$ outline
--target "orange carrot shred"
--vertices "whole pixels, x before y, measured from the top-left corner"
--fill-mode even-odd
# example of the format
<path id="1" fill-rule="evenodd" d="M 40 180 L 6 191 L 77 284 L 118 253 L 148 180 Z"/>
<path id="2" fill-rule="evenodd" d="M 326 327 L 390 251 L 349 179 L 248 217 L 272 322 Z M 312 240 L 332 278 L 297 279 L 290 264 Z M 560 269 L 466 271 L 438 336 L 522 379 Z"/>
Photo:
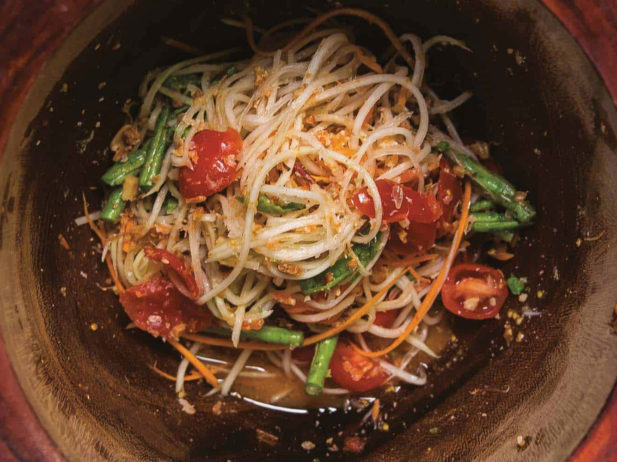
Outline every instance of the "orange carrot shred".
<path id="1" fill-rule="evenodd" d="M 88 209 L 88 204 L 85 195 L 82 191 L 83 206 L 86 219 L 91 229 L 97 236 L 100 240 L 102 245 L 104 246 L 107 240 L 105 236 L 101 230 L 96 226 L 89 214 Z"/>
<path id="2" fill-rule="evenodd" d="M 466 182 L 462 206 L 462 213 L 458 226 L 449 254 L 431 288 L 423 300 L 421 305 L 403 333 L 392 343 L 387 347 L 381 350 L 368 352 L 361 349 L 357 346 L 352 344 L 352 347 L 361 354 L 368 357 L 380 357 L 390 352 L 400 345 L 411 333 L 418 325 L 429 310 L 440 291 L 454 259 L 457 253 L 467 225 L 469 216 L 469 209 L 471 197 L 471 186 L 469 182 Z"/>
<path id="3" fill-rule="evenodd" d="M 380 401 L 379 399 L 375 399 L 373 403 L 373 405 L 371 415 L 372 420 L 375 422 L 377 421 L 379 416 L 380 410 Z"/>
<path id="4" fill-rule="evenodd" d="M 171 345 L 183 355 L 201 374 L 212 387 L 218 389 L 219 387 L 218 381 L 216 377 L 210 370 L 207 366 L 202 363 L 198 358 L 180 343 L 172 338 L 168 338 L 167 341 Z"/>
<path id="5" fill-rule="evenodd" d="M 125 290 L 124 286 L 123 285 L 120 281 L 118 277 L 114 267 L 113 268 L 113 263 L 111 259 L 111 257 L 108 252 L 105 259 L 108 269 L 108 270 L 111 276 L 115 286 L 118 293 L 118 294 L 122 294 Z"/>
<path id="6" fill-rule="evenodd" d="M 156 365 L 152 365 L 148 364 L 147 366 L 153 371 L 162 377 L 175 382 L 177 377 L 160 370 Z M 192 381 L 201 379 L 204 377 L 196 371 L 191 374 L 185 376 L 183 381 Z"/>
<path id="7" fill-rule="evenodd" d="M 210 337 L 198 334 L 182 333 L 181 336 L 186 339 L 206 345 L 227 347 L 230 348 L 235 348 L 231 340 L 224 338 Z M 280 350 L 289 348 L 288 346 L 280 344 L 271 344 L 263 342 L 244 342 L 240 341 L 238 344 L 237 349 L 248 349 L 266 351 Z"/>
<path id="8" fill-rule="evenodd" d="M 427 282 L 430 281 L 426 278 L 420 275 L 419 274 L 411 265 L 409 268 L 409 271 L 414 278 L 418 281 L 423 282 Z"/>
<path id="9" fill-rule="evenodd" d="M 407 273 L 403 271 L 376 294 L 364 305 L 353 313 L 349 318 L 334 327 L 323 332 L 305 339 L 303 345 L 304 346 L 311 345 L 325 339 L 333 336 L 341 332 L 363 316 L 376 304 L 381 297 L 385 295 L 392 286 L 402 277 Z"/>

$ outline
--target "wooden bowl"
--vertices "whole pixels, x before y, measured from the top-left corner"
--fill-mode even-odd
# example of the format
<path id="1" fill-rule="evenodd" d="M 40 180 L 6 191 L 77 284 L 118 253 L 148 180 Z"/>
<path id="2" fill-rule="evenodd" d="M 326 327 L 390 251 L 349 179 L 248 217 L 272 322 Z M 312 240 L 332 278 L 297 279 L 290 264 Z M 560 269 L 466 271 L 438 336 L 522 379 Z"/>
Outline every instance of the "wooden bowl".
<path id="1" fill-rule="evenodd" d="M 246 43 L 242 31 L 222 25 L 217 19 L 246 11 L 241 0 L 203 2 L 193 1 L 121 2 L 52 1 L 27 5 L 11 0 L 0 6 L 0 93 L 2 164 L 0 171 L 1 200 L 0 239 L 0 327 L 2 332 L 0 398 L 0 443 L 7 460 L 331 460 L 349 458 L 349 453 L 328 451 L 325 441 L 331 435 L 340 449 L 346 436 L 356 435 L 361 414 L 324 409 L 302 414 L 275 413 L 232 398 L 223 401 L 221 416 L 211 412 L 216 399 L 205 397 L 205 387 L 196 385 L 187 390 L 198 411 L 194 416 L 182 412 L 170 383 L 154 375 L 146 366 L 155 362 L 171 370 L 178 358 L 167 346 L 143 333 L 124 330 L 127 320 L 112 293 L 100 291 L 107 274 L 93 249 L 94 240 L 87 228 L 75 226 L 73 220 L 82 214 L 81 193 L 94 205 L 102 198 L 97 179 L 111 161 L 106 145 L 124 121 L 121 109 L 147 70 L 185 57 L 162 42 L 161 36 L 175 37 L 208 51 Z M 416 31 L 425 37 L 442 32 L 465 40 L 474 52 L 438 51 L 430 58 L 434 76 L 453 83 L 443 88 L 444 93 L 470 87 L 476 97 L 456 115 L 465 135 L 492 141 L 495 154 L 516 184 L 528 190 L 540 213 L 536 226 L 527 231 L 514 259 L 503 271 L 526 275 L 546 296 L 531 294 L 528 304 L 543 314 L 516 328 L 523 340 L 504 347 L 503 319 L 481 322 L 455 321 L 456 342 L 429 371 L 430 385 L 380 396 L 390 416 L 390 431 L 367 432 L 363 460 L 565 460 L 586 436 L 609 397 L 617 376 L 617 337 L 615 330 L 617 240 L 617 112 L 608 90 L 577 42 L 545 5 L 533 0 L 484 1 L 418 0 L 414 2 L 357 0 L 348 4 L 368 8 L 388 20 L 397 32 Z M 570 2 L 551 0 L 546 4 L 565 21 L 601 69 L 616 96 L 616 9 L 611 2 Z M 269 25 L 306 13 L 306 6 L 327 10 L 329 2 L 253 1 L 248 12 L 260 24 Z M 592 432 L 592 442 L 578 451 L 576 460 L 605 460 L 596 450 L 615 455 L 615 397 L 605 418 Z M 387 44 L 375 29 L 351 19 L 360 40 L 379 49 Z M 255 428 L 276 434 L 280 441 L 272 446 L 257 442 Z M 311 452 L 301 448 L 303 440 L 317 444 Z M 60 234 L 69 242 L 70 252 L 58 243 Z M 502 313 L 520 305 L 512 299 Z"/>

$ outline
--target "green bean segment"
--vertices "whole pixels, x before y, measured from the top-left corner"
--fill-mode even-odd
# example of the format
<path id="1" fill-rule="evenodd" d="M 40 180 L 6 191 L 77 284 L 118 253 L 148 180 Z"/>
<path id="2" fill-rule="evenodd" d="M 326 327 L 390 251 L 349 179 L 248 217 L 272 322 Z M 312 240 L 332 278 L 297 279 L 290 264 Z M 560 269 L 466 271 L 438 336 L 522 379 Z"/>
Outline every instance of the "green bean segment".
<path id="1" fill-rule="evenodd" d="M 319 341 L 315 347 L 315 352 L 311 363 L 304 390 L 307 395 L 316 396 L 322 393 L 324 384 L 329 368 L 330 362 L 338 341 L 338 335 Z"/>
<path id="2" fill-rule="evenodd" d="M 126 203 L 122 199 L 122 188 L 117 188 L 111 192 L 105 205 L 101 213 L 101 219 L 107 221 L 112 222 L 116 222 L 124 210 Z"/>

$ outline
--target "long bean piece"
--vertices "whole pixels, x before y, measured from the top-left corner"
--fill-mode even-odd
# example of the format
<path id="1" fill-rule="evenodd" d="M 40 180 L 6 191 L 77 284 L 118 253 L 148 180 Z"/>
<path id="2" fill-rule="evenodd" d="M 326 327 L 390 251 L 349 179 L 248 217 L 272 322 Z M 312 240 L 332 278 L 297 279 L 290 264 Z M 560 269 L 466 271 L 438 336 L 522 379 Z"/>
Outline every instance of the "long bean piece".
<path id="1" fill-rule="evenodd" d="M 257 211 L 268 214 L 279 216 L 289 212 L 306 209 L 306 205 L 302 203 L 292 202 L 278 202 L 263 194 L 258 195 Z M 246 205 L 247 201 L 246 197 L 242 196 L 236 196 L 237 200 Z"/>
<path id="2" fill-rule="evenodd" d="M 529 202 L 515 199 L 516 189 L 511 183 L 502 177 L 488 170 L 469 156 L 454 151 L 447 142 L 440 142 L 436 147 L 438 151 L 444 154 L 450 161 L 464 169 L 467 176 L 496 202 L 504 207 L 511 212 L 515 219 L 522 224 L 527 224 L 531 222 L 535 216 L 536 212 Z"/>
<path id="3" fill-rule="evenodd" d="M 147 150 L 145 163 L 141 172 L 139 184 L 144 190 L 153 186 L 153 178 L 161 171 L 162 162 L 165 152 L 167 143 L 169 139 L 169 132 L 166 127 L 169 114 L 169 106 L 165 105 L 161 111 L 157 123 L 154 134 L 151 141 L 151 144 Z"/>
<path id="4" fill-rule="evenodd" d="M 149 139 L 143 146 L 129 154 L 126 161 L 116 163 L 105 172 L 101 178 L 103 182 L 111 186 L 117 186 L 122 184 L 127 176 L 136 174 L 146 161 L 146 153 L 150 146 L 151 142 Z"/>
<path id="5" fill-rule="evenodd" d="M 243 340 L 257 340 L 269 343 L 280 344 L 292 346 L 301 346 L 304 340 L 304 334 L 300 331 L 294 331 L 283 328 L 272 326 L 264 326 L 258 330 L 252 330 L 242 331 L 240 338 Z M 231 335 L 231 330 L 226 328 L 207 328 L 205 332 L 217 335 L 227 336 Z"/>
<path id="6" fill-rule="evenodd" d="M 126 204 L 122 199 L 122 188 L 118 188 L 111 192 L 105 205 L 101 213 L 101 219 L 112 222 L 116 222 L 124 210 Z"/>
<path id="7" fill-rule="evenodd" d="M 321 273 L 308 279 L 301 280 L 300 285 L 302 292 L 306 295 L 311 295 L 315 293 L 331 289 L 351 276 L 356 279 L 358 271 L 357 263 L 351 256 L 343 255 L 332 266 Z M 353 244 L 352 250 L 362 265 L 365 266 L 373 260 L 380 246 L 382 235 L 380 231 L 373 240 L 366 244 Z"/>
<path id="8" fill-rule="evenodd" d="M 165 214 L 165 215 L 169 215 L 173 213 L 177 208 L 178 204 L 178 200 L 173 197 L 167 197 L 164 202 L 163 205 L 163 210 Z"/>
<path id="9" fill-rule="evenodd" d="M 325 379 L 329 368 L 330 362 L 338 341 L 338 335 L 325 339 L 317 343 L 315 348 L 315 352 L 312 360 L 304 389 L 306 394 L 313 396 L 316 396 L 322 393 Z"/>
<path id="10" fill-rule="evenodd" d="M 519 222 L 503 214 L 495 212 L 480 212 L 472 214 L 473 222 L 471 228 L 473 231 L 480 232 L 490 232 L 502 230 L 508 230 L 518 228 L 522 225 Z"/>
<path id="11" fill-rule="evenodd" d="M 481 212 L 485 211 L 492 210 L 495 208 L 495 203 L 489 200 L 480 200 L 476 202 L 471 204 L 470 208 L 470 212 Z"/>

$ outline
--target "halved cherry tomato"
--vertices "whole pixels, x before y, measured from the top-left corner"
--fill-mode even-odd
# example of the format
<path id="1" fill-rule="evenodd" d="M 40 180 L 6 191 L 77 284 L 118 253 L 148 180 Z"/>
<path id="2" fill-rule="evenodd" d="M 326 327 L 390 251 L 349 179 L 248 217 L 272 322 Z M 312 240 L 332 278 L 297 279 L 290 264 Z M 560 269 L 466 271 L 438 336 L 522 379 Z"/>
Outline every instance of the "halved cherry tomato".
<path id="1" fill-rule="evenodd" d="M 172 282 L 163 278 L 157 278 L 145 282 L 139 285 L 129 288 L 120 295 L 120 302 L 131 320 L 141 329 L 146 331 L 155 336 L 178 338 L 180 332 L 197 332 L 213 324 L 212 316 L 208 309 L 200 307 L 179 292 Z"/>
<path id="2" fill-rule="evenodd" d="M 198 297 L 200 292 L 192 270 L 187 263 L 167 250 L 155 248 L 144 248 L 144 252 L 147 257 L 153 260 L 161 262 L 170 270 L 175 272 L 183 281 L 189 294 L 194 298 Z"/>
<path id="3" fill-rule="evenodd" d="M 235 180 L 237 172 L 236 168 L 239 154 L 242 148 L 242 140 L 238 132 L 231 128 L 224 132 L 212 130 L 204 130 L 196 133 L 192 139 L 190 149 L 192 153 L 192 169 L 188 167 L 181 167 L 179 175 L 179 190 L 187 201 L 194 202 L 203 201 L 209 196 L 223 190 Z"/>
<path id="4" fill-rule="evenodd" d="M 441 291 L 443 304 L 451 312 L 465 318 L 472 319 L 485 319 L 495 317 L 503 305 L 508 294 L 508 290 L 503 273 L 499 270 L 487 266 L 474 263 L 462 263 L 451 268 Z"/>
<path id="5" fill-rule="evenodd" d="M 375 320 L 373 324 L 385 328 L 390 328 L 396 319 L 398 315 L 400 310 L 389 310 L 387 311 L 380 311 L 376 313 Z"/>
<path id="6" fill-rule="evenodd" d="M 376 360 L 366 357 L 357 352 L 348 344 L 343 341 L 339 341 L 334 352 L 330 365 L 331 374 L 334 381 L 340 386 L 354 392 L 365 392 L 383 385 L 391 375 L 383 369 Z"/>
<path id="7" fill-rule="evenodd" d="M 398 222 L 407 219 L 411 222 L 424 223 L 431 223 L 439 219 L 442 213 L 440 205 L 430 193 L 422 194 L 411 188 L 390 180 L 377 180 L 376 183 L 381 198 L 383 213 L 383 223 L 390 223 Z M 363 214 L 371 218 L 375 218 L 375 212 L 373 200 L 369 193 L 367 188 L 363 188 L 356 192 L 351 201 L 354 206 Z"/>
<path id="8" fill-rule="evenodd" d="M 452 218 L 455 209 L 462 196 L 462 188 L 461 183 L 454 173 L 453 173 L 449 163 L 443 158 L 440 161 L 440 170 L 439 179 L 437 185 L 437 199 L 441 206 L 443 211 L 442 220 L 449 223 Z"/>
<path id="9" fill-rule="evenodd" d="M 437 233 L 437 222 L 429 223 L 415 223 L 411 222 L 406 230 L 400 224 L 394 224 L 391 229 L 390 236 L 387 247 L 399 254 L 408 255 L 424 252 L 429 249 L 434 245 Z"/>

